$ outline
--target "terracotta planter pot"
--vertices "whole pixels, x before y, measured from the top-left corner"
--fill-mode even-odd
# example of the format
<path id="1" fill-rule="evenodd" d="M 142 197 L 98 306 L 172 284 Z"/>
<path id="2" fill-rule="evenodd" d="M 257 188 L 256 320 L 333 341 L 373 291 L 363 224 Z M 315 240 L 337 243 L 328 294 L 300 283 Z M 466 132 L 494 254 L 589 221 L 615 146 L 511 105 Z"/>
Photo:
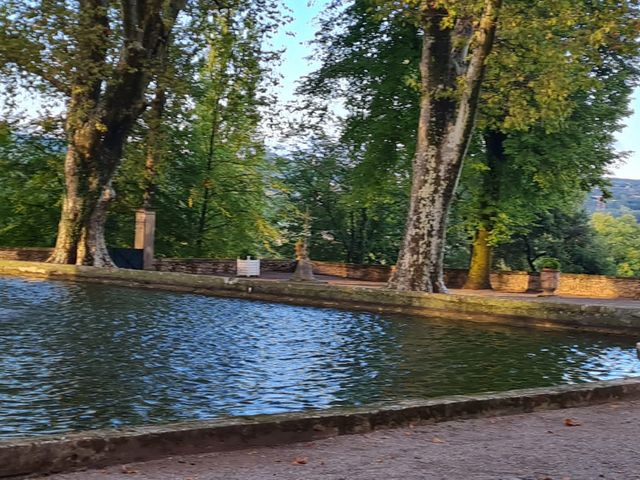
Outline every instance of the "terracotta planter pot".
<path id="1" fill-rule="evenodd" d="M 539 296 L 554 296 L 559 284 L 560 271 L 558 270 L 547 268 L 543 268 L 540 274 L 540 282 L 543 293 Z"/>

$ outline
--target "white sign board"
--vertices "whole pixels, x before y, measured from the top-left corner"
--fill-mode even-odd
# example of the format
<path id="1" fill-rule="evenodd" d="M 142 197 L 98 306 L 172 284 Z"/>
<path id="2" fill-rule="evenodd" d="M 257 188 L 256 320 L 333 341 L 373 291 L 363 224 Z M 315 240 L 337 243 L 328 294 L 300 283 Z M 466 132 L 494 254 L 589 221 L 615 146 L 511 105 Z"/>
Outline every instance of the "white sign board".
<path id="1" fill-rule="evenodd" d="M 260 276 L 260 260 L 253 260 L 248 258 L 246 259 L 237 259 L 237 276 L 243 276 L 247 277 L 254 276 Z"/>

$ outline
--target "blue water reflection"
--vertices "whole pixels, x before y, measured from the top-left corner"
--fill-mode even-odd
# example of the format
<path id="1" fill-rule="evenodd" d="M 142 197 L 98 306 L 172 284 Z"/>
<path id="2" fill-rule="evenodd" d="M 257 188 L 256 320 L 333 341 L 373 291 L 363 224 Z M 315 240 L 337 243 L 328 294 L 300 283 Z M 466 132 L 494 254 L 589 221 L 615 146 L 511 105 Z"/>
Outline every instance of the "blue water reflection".
<path id="1" fill-rule="evenodd" d="M 633 339 L 514 328 L 396 316 L 302 307 L 96 285 L 0 278 L 0 438 L 129 425 L 357 405 L 381 401 L 582 382 L 639 375 L 640 363 L 636 358 Z"/>

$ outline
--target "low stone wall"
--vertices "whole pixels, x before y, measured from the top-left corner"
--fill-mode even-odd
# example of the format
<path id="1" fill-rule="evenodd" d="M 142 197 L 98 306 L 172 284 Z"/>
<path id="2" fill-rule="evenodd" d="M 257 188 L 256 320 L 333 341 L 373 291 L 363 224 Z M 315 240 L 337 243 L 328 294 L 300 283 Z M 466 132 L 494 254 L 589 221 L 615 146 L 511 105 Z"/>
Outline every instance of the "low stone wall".
<path id="1" fill-rule="evenodd" d="M 640 279 L 634 278 L 630 278 L 612 277 L 600 275 L 586 275 L 561 273 L 560 278 L 559 286 L 556 292 L 559 295 L 576 295 L 589 297 L 606 298 L 619 298 L 640 299 Z"/>
<path id="2" fill-rule="evenodd" d="M 446 397 L 428 400 L 406 400 L 395 403 L 358 408 L 237 418 L 163 425 L 67 434 L 62 436 L 0 442 L 0 477 L 11 477 L 119 465 L 177 455 L 193 454 L 299 442 L 307 442 L 340 435 L 363 434 L 381 429 L 430 424 L 449 420 L 477 418 L 526 413 L 537 411 L 585 406 L 623 400 L 634 400 L 640 398 L 640 381 L 629 379 L 588 384 L 532 389 L 468 396 Z"/>
<path id="3" fill-rule="evenodd" d="M 204 275 L 236 275 L 236 260 L 232 259 L 191 259 L 165 258 L 163 259 L 156 259 L 154 263 L 154 270 L 164 272 L 174 272 Z M 294 260 L 285 260 L 261 259 L 261 272 L 294 272 L 296 263 Z"/>
<path id="4" fill-rule="evenodd" d="M 640 299 L 640 279 L 578 274 L 561 273 L 557 295 L 578 296 L 597 298 L 617 298 Z M 155 260 L 154 267 L 155 271 L 186 273 L 204 275 L 217 275 L 232 276 L 236 274 L 236 261 L 232 259 L 198 259 L 164 258 Z M 358 280 L 386 283 L 394 267 L 382 265 L 362 265 L 317 261 L 313 261 L 314 273 Z M 519 293 L 540 291 L 539 274 L 524 272 L 495 272 L 490 275 L 493 290 L 501 292 Z M 15 260 L 40 262 L 46 260 L 53 249 L 48 248 L 22 248 L 0 247 L 0 260 Z M 294 272 L 296 264 L 295 260 L 261 259 L 261 271 L 266 272 Z M 445 283 L 449 288 L 458 289 L 463 288 L 468 272 L 463 269 L 445 269 Z"/>
<path id="5" fill-rule="evenodd" d="M 317 261 L 313 261 L 313 268 L 314 274 L 334 276 L 338 277 L 375 282 L 386 282 L 395 267 L 383 265 L 364 265 L 340 263 Z"/>
<path id="6" fill-rule="evenodd" d="M 53 250 L 52 248 L 34 248 L 0 247 L 0 260 L 13 260 L 26 261 L 41 262 L 46 260 L 50 255 Z"/>
<path id="7" fill-rule="evenodd" d="M 496 323 L 506 323 L 512 325 L 572 328 L 588 331 L 637 334 L 640 330 L 640 308 L 623 304 L 619 305 L 594 302 L 588 303 L 572 303 L 535 299 L 515 299 L 492 296 L 431 294 L 420 292 L 401 292 L 379 288 L 372 288 L 301 282 L 277 281 L 179 273 L 92 267 L 0 260 L 0 275 L 19 275 L 68 280 L 106 283 L 246 299 L 377 312 L 417 315 L 428 317 Z"/>

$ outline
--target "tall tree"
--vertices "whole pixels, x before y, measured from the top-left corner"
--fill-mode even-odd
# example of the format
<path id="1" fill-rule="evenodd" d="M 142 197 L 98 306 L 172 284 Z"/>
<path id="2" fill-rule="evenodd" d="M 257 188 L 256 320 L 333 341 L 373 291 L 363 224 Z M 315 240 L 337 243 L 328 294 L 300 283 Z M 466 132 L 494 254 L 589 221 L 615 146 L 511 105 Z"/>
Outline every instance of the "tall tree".
<path id="1" fill-rule="evenodd" d="M 432 292 L 446 292 L 443 276 L 443 262 L 447 217 L 472 133 L 487 58 L 493 45 L 501 0 L 485 0 L 480 6 L 475 2 L 419 2 L 415 14 L 423 36 L 421 61 L 420 108 L 416 150 L 413 163 L 410 203 L 404 239 L 395 270 L 389 282 L 389 287 L 400 290 L 422 290 Z"/>
<path id="2" fill-rule="evenodd" d="M 237 0 L 227 2 L 212 16 L 203 15 L 196 29 L 186 31 L 182 26 L 178 31 L 162 82 L 155 82 L 156 90 L 149 108 L 136 127 L 115 185 L 122 194 L 114 206 L 119 215 L 110 219 L 110 241 L 121 243 L 130 238 L 132 225 L 126 213 L 151 199 L 159 214 L 157 233 L 157 250 L 160 255 L 174 255 L 231 257 L 249 253 L 253 255 L 266 253 L 280 236 L 271 217 L 270 202 L 273 179 L 271 162 L 267 155 L 262 127 L 269 112 L 274 106 L 271 86 L 276 82 L 270 67 L 279 60 L 279 53 L 268 48 L 268 38 L 286 19 L 277 3 L 261 0 Z M 160 110 L 157 86 L 163 86 L 164 107 Z"/>
<path id="3" fill-rule="evenodd" d="M 630 42 L 637 26 L 638 9 L 628 2 L 573 2 L 569 7 L 562 2 L 541 2 L 525 14 L 513 11 L 514 5 L 505 8 L 505 16 L 524 20 L 500 31 L 488 69 L 479 117 L 479 132 L 482 142 L 468 164 L 465 182 L 472 195 L 462 199 L 461 209 L 466 210 L 464 217 L 473 234 L 473 251 L 466 288 L 490 288 L 489 277 L 493 247 L 513 235 L 526 233 L 545 212 L 571 204 L 595 185 L 600 184 L 608 166 L 621 158 L 614 148 L 614 133 L 621 128 L 621 121 L 627 113 L 627 104 L 637 73 L 635 63 L 638 53 L 638 42 Z"/>
<path id="4" fill-rule="evenodd" d="M 112 265 L 104 240 L 104 226 L 109 202 L 113 199 L 112 178 L 121 160 L 124 145 L 133 125 L 145 108 L 145 93 L 155 71 L 166 55 L 177 16 L 185 6 L 187 0 L 124 0 L 116 4 L 105 0 L 81 0 L 77 3 L 46 0 L 42 2 L 3 0 L 0 9 L 0 62 L 4 75 L 27 77 L 56 90 L 66 98 L 66 126 L 67 148 L 65 160 L 65 190 L 56 246 L 50 262 L 90 265 Z"/>

